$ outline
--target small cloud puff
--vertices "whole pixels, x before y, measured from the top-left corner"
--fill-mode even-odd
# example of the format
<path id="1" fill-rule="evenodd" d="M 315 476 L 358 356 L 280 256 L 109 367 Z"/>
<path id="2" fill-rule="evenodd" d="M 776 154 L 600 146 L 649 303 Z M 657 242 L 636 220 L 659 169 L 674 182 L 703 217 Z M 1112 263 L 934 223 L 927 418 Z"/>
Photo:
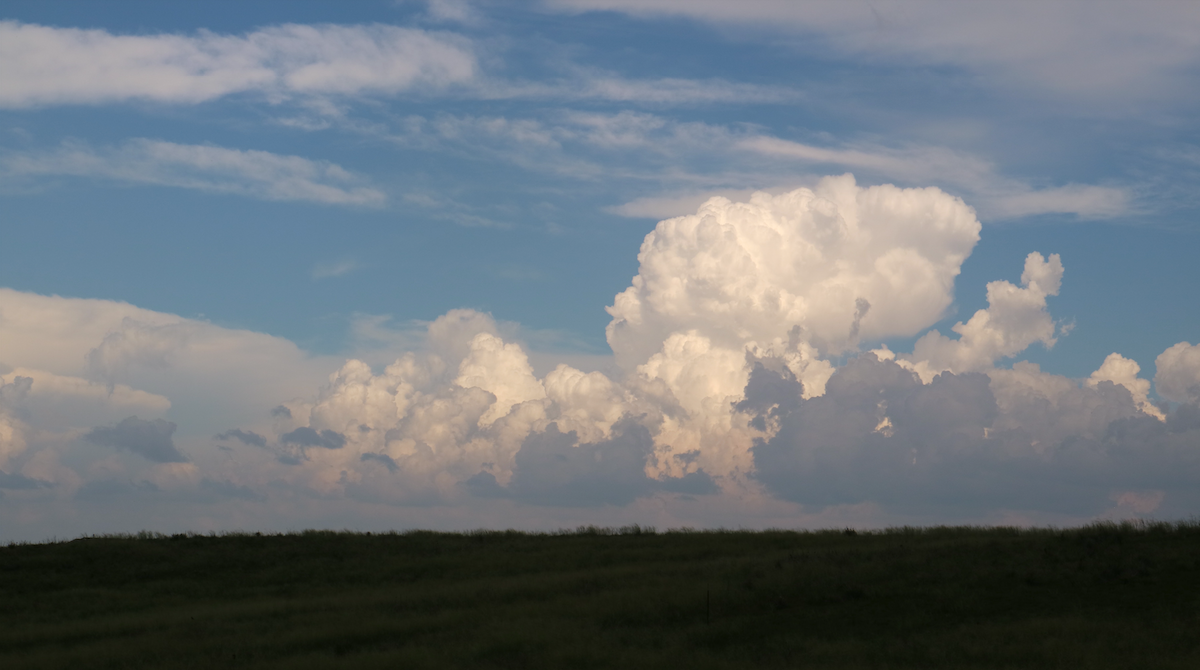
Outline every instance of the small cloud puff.
<path id="1" fill-rule="evenodd" d="M 354 259 L 343 259 L 339 260 L 315 263 L 311 273 L 313 279 L 322 279 L 343 276 L 359 268 L 359 264 Z"/>

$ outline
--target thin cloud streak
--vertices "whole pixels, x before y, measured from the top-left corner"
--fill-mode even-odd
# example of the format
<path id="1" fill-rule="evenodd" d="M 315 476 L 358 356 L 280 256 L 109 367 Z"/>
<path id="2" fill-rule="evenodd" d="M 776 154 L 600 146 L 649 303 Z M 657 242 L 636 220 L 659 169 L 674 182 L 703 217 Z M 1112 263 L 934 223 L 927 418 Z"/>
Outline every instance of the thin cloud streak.
<path id="1" fill-rule="evenodd" d="M 910 144 L 898 147 L 848 143 L 830 146 L 818 146 L 767 135 L 756 127 L 678 121 L 662 116 L 628 110 L 616 113 L 559 111 L 542 118 L 517 118 L 443 115 L 432 118 L 409 116 L 390 130 L 374 126 L 350 126 L 366 134 L 385 137 L 401 146 L 431 151 L 454 152 L 510 163 L 535 172 L 547 172 L 579 180 L 626 180 L 644 189 L 646 184 L 658 184 L 658 194 L 609 209 L 618 215 L 662 217 L 685 213 L 700 194 L 721 195 L 746 191 L 745 184 L 779 183 L 778 190 L 813 181 L 802 176 L 842 169 L 872 179 L 910 184 L 935 184 L 969 199 L 980 214 L 994 221 L 1041 214 L 1073 214 L 1082 219 L 1107 219 L 1128 214 L 1135 208 L 1129 188 L 1072 183 L 1038 189 L 1028 182 L 1001 174 L 993 163 L 968 153 L 941 146 Z M 721 173 L 698 172 L 696 165 L 721 165 Z M 413 203 L 431 207 L 431 195 L 413 198 Z M 677 199 L 684 208 L 673 212 L 664 206 Z M 610 167 L 614 154 L 625 157 L 618 168 Z"/>
<path id="2" fill-rule="evenodd" d="M 169 104 L 198 104 L 241 93 L 258 92 L 271 102 L 411 93 L 485 99 L 597 100 L 665 105 L 793 103 L 803 98 L 795 89 L 710 79 L 700 80 L 682 78 L 632 79 L 594 68 L 566 65 L 563 77 L 550 83 L 513 81 L 481 72 L 472 40 L 459 34 L 383 25 L 279 25 L 242 35 L 224 35 L 201 30 L 195 35 L 116 35 L 106 31 L 42 26 L 2 20 L 0 30 L 0 108 L 23 108 L 68 104 L 108 104 L 142 99 Z"/>
<path id="3" fill-rule="evenodd" d="M 1125 2 L 1063 1 L 1047 3 L 949 3 L 925 0 L 861 3 L 748 1 L 736 3 L 708 0 L 681 3 L 670 0 L 544 0 L 547 10 L 564 12 L 613 11 L 640 18 L 685 17 L 719 28 L 795 37 L 794 48 L 832 53 L 845 59 L 914 67 L 940 66 L 974 72 L 981 87 L 1023 91 L 1041 97 L 1102 103 L 1107 108 L 1130 108 L 1145 100 L 1196 100 L 1194 88 L 1187 86 L 1200 62 L 1200 6 L 1184 2 Z M 1084 113 L 1097 111 L 1086 106 L 1077 109 Z"/>
<path id="4" fill-rule="evenodd" d="M 59 104 L 98 104 L 140 99 L 179 104 L 195 104 L 242 92 L 258 91 L 277 101 L 294 96 L 394 93 L 415 88 L 440 88 L 473 80 L 477 66 L 469 43 L 459 36 L 391 26 L 279 25 L 239 36 L 200 31 L 195 35 L 115 35 L 106 31 L 59 28 L 0 21 L 0 62 L 5 64 L 0 85 L 0 107 L 17 108 Z"/>
<path id="5" fill-rule="evenodd" d="M 813 166 L 835 165 L 854 170 L 864 169 L 884 177 L 909 182 L 930 182 L 957 186 L 968 194 L 984 214 L 1000 219 L 1042 214 L 1075 214 L 1083 218 L 1101 219 L 1129 213 L 1131 196 L 1126 189 L 1091 185 L 1072 184 L 1036 190 L 1028 184 L 998 175 L 993 165 L 975 157 L 943 147 L 913 146 L 897 149 L 881 147 L 857 148 L 824 148 L 772 137 L 758 136 L 739 141 L 736 148 L 760 154 L 790 158 Z"/>
<path id="6" fill-rule="evenodd" d="M 83 143 L 66 142 L 54 150 L 15 152 L 0 155 L 0 170 L 11 178 L 33 178 L 53 176 L 91 177 L 234 194 L 275 201 L 305 201 L 339 205 L 380 206 L 388 199 L 383 192 L 365 185 L 366 180 L 333 163 L 254 150 L 243 150 L 203 145 L 190 145 L 138 138 L 115 147 L 95 148 Z"/>

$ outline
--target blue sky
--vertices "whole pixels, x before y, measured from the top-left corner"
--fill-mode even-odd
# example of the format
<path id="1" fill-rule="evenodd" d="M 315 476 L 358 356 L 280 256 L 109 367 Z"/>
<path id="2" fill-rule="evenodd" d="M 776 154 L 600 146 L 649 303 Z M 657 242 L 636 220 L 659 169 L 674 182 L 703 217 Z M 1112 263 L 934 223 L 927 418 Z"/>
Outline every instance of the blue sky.
<path id="1" fill-rule="evenodd" d="M 1184 514 L 1191 499 L 1153 476 L 1091 480 L 1089 504 L 1000 498 L 944 508 L 897 503 L 871 469 L 850 477 L 846 497 L 812 499 L 760 470 L 774 449 L 805 454 L 810 416 L 843 416 L 832 392 L 868 352 L 919 381 L 905 393 L 932 393 L 936 374 L 987 376 L 995 412 L 982 412 L 977 448 L 993 455 L 998 434 L 1024 435 L 1019 460 L 1037 452 L 1049 487 L 1071 478 L 1070 462 L 1046 456 L 1045 446 L 1091 441 L 1117 451 L 1112 421 L 1156 420 L 1174 449 L 1200 448 L 1179 414 L 1197 401 L 1200 11 L 1188 3 L 260 2 L 233 6 L 149 2 L 0 2 L 0 463 L 11 536 L 165 527 L 549 525 L 638 519 L 672 525 L 820 525 L 901 521 L 1074 522 L 1111 514 Z M 467 433 L 445 415 L 420 429 L 454 435 L 455 456 L 418 431 L 418 409 L 452 398 L 462 413 L 468 390 L 492 394 Z M 806 390 L 792 415 L 748 402 L 755 361 Z M 545 471 L 533 455 L 611 449 L 633 465 L 616 473 Z M 846 472 L 860 472 L 851 456 L 900 423 L 880 404 L 867 436 L 837 452 Z M 823 247 L 826 206 L 857 241 Z M 1040 395 L 1059 412 L 1053 421 L 1024 414 L 1022 398 Z M 984 465 L 959 462 L 925 475 L 946 483 Z M 721 220 L 722 243 L 674 217 Z M 385 371 L 409 351 L 426 381 Z M 121 516 L 141 499 L 167 500 L 158 516 Z M 572 486 L 625 493 L 571 500 Z M 818 475 L 788 457 L 798 482 Z M 397 413 L 379 419 L 378 391 Z"/>

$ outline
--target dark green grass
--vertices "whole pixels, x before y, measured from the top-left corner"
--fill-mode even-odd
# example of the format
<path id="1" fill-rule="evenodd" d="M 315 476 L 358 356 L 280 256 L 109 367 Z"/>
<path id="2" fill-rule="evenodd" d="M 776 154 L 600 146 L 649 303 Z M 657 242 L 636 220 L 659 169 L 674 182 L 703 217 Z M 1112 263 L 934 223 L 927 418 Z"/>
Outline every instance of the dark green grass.
<path id="1" fill-rule="evenodd" d="M 60 543 L 0 547 L 0 668 L 641 668 L 1200 668 L 1200 523 L 1170 525 L 1102 525 L 1066 531 L 956 528 L 900 529 L 881 532 L 649 532 L 635 528 L 543 534 L 509 532 L 368 534 L 321 532 L 273 535 L 99 537 Z"/>

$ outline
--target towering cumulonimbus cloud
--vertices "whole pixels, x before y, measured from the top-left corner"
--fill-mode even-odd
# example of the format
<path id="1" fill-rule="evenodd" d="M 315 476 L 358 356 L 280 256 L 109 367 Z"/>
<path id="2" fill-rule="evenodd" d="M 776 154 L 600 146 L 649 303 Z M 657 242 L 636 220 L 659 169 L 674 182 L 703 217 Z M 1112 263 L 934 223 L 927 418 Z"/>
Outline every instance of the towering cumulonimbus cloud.
<path id="1" fill-rule="evenodd" d="M 662 221 L 643 243 L 639 256 L 639 273 L 608 309 L 613 318 L 607 330 L 608 340 L 623 367 L 629 369 L 658 353 L 671 334 L 695 331 L 719 346 L 739 349 L 751 342 L 767 345 L 798 325 L 821 353 L 838 353 L 854 347 L 856 340 L 913 335 L 936 322 L 952 302 L 954 279 L 979 238 L 981 226 L 969 206 L 936 188 L 904 189 L 889 185 L 858 187 L 852 175 L 822 179 L 814 189 L 802 188 L 775 197 L 759 191 L 743 204 L 713 197 L 695 214 Z"/>
<path id="2" fill-rule="evenodd" d="M 345 449 L 315 449 L 281 439 L 277 447 L 279 462 L 313 466 L 316 488 L 335 487 L 346 481 L 390 500 L 453 499 L 467 489 L 476 493 L 573 504 L 566 496 L 584 485 L 538 486 L 534 470 L 580 482 L 607 481 L 627 492 L 679 489 L 685 479 L 698 491 L 708 490 L 715 476 L 724 488 L 753 486 L 751 443 L 760 430 L 732 406 L 742 399 L 753 360 L 771 360 L 803 381 L 803 397 L 820 396 L 835 367 L 824 357 L 856 348 L 860 340 L 915 333 L 935 322 L 951 302 L 954 279 L 979 236 L 980 224 L 965 203 L 936 189 L 902 189 L 892 186 L 859 187 L 849 174 L 777 196 L 756 192 L 746 204 L 714 197 L 695 215 L 662 221 L 643 243 L 638 277 L 614 301 L 608 336 L 625 377 L 618 379 L 561 365 L 539 380 L 519 345 L 501 338 L 489 316 L 458 309 L 429 324 L 425 352 L 407 354 L 378 375 L 359 360 L 346 363 L 314 402 L 289 405 L 292 420 L 278 434 L 293 434 L 299 427 L 345 435 Z M 596 460 L 572 459 L 569 471 L 542 462 L 584 447 Z M 604 453 L 642 465 L 620 470 L 619 484 Z M 371 484 L 381 476 L 398 486 Z"/>
<path id="3" fill-rule="evenodd" d="M 889 185 L 858 187 L 852 175 L 823 178 L 813 189 L 803 188 L 775 196 L 759 191 L 743 204 L 713 197 L 695 214 L 662 221 L 646 238 L 639 254 L 639 273 L 608 309 L 613 318 L 606 335 L 620 366 L 665 380 L 688 409 L 700 410 L 704 398 L 686 399 L 701 394 L 723 405 L 726 396 L 739 395 L 746 382 L 746 371 L 736 364 L 748 348 L 787 356 L 789 367 L 801 378 L 809 394 L 818 393 L 833 369 L 818 359 L 854 349 L 860 341 L 915 334 L 935 323 L 952 302 L 955 278 L 979 237 L 981 227 L 970 206 L 936 188 L 904 189 Z"/>
<path id="4" fill-rule="evenodd" d="M 714 197 L 693 215 L 662 221 L 641 246 L 639 273 L 614 302 L 608 336 L 624 376 L 618 379 L 561 365 L 538 379 L 519 344 L 503 340 L 490 316 L 457 309 L 429 324 L 425 352 L 407 354 L 378 375 L 358 360 L 346 363 L 314 403 L 293 403 L 283 437 L 301 429 L 345 436 L 345 449 L 299 449 L 280 438 L 280 462 L 313 466 L 295 473 L 319 488 L 352 484 L 360 494 L 397 501 L 450 500 L 465 494 L 555 505 L 617 504 L 662 491 L 753 493 L 760 486 L 785 499 L 817 505 L 899 500 L 916 488 L 949 496 L 934 480 L 999 459 L 1016 459 L 1029 468 L 1037 456 L 1075 439 L 1102 441 L 1114 421 L 1165 416 L 1150 403 L 1137 363 L 1114 353 L 1083 385 L 1021 362 L 1006 370 L 993 365 L 1037 342 L 1053 346 L 1058 329 L 1046 302 L 1060 290 L 1064 270 L 1058 255 L 1028 254 L 1019 286 L 1004 280 L 988 284 L 988 307 L 953 328 L 959 339 L 928 332 L 909 355 L 879 349 L 837 368 L 828 359 L 885 336 L 916 334 L 938 320 L 952 300 L 954 279 L 979 236 L 980 225 L 967 205 L 935 189 L 860 188 L 848 174 L 778 196 L 757 192 L 745 204 Z M 898 466 L 920 464 L 922 475 L 905 483 L 887 482 Z M 991 502 L 1010 502 L 1000 480 L 989 494 Z"/>
<path id="5" fill-rule="evenodd" d="M 958 339 L 929 331 L 908 352 L 858 351 L 885 337 L 916 334 L 934 325 L 952 302 L 955 276 L 980 234 L 972 209 L 938 190 L 858 186 L 849 174 L 780 195 L 757 193 L 741 204 L 715 197 L 690 216 L 661 221 L 642 246 L 638 276 L 614 301 L 608 335 L 619 364 L 615 376 L 562 364 L 538 375 L 525 349 L 487 313 L 457 308 L 427 324 L 423 340 L 381 370 L 361 360 L 316 359 L 283 340 L 107 302 L 0 292 L 0 331 L 12 366 L 0 366 L 0 488 L 22 487 L 22 496 L 148 495 L 187 487 L 198 498 L 226 497 L 257 505 L 284 494 L 411 507 L 474 504 L 561 508 L 691 505 L 712 511 L 726 505 L 792 505 L 808 511 L 867 505 L 907 519 L 975 521 L 1041 513 L 1064 515 L 1148 514 L 1200 504 L 1200 467 L 1200 347 L 1181 342 L 1159 355 L 1154 383 L 1160 397 L 1180 404 L 1155 406 L 1138 363 L 1113 352 L 1087 379 L 1068 379 L 1023 361 L 1001 365 L 1035 343 L 1052 346 L 1063 333 L 1049 310 L 1065 275 L 1060 257 L 1033 252 L 1026 257 L 1019 284 L 1001 280 L 987 284 L 988 306 L 952 328 Z M 215 396 L 233 394 L 260 418 L 231 420 L 189 436 L 187 407 Z M 66 398 L 75 403 L 70 424 L 57 426 Z M 316 376 L 341 363 L 314 395 Z"/>

